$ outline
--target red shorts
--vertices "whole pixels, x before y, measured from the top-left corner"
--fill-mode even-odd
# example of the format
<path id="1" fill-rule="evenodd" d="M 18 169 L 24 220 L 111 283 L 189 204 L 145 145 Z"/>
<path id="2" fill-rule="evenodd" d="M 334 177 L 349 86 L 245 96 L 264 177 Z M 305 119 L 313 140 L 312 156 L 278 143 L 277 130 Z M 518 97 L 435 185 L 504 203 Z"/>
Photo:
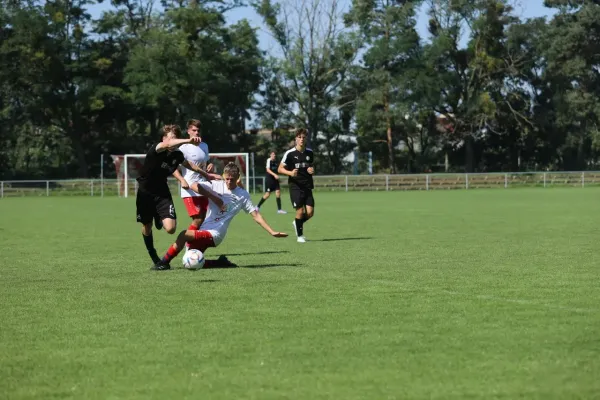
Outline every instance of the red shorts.
<path id="1" fill-rule="evenodd" d="M 202 214 L 206 215 L 208 208 L 209 201 L 207 197 L 203 196 L 197 197 L 186 197 L 182 199 L 186 207 L 189 216 L 194 217 L 202 215 Z"/>
<path id="2" fill-rule="evenodd" d="M 195 237 L 193 240 L 188 240 L 189 249 L 195 249 L 205 252 L 207 248 L 212 247 L 216 247 L 212 236 L 210 232 L 203 230 L 194 231 Z"/>

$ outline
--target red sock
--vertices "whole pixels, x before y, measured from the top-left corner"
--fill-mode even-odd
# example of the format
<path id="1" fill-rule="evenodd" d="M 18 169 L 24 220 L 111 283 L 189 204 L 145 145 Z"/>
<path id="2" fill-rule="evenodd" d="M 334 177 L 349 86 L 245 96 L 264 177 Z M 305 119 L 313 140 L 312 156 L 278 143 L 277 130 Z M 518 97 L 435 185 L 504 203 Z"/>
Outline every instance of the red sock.
<path id="1" fill-rule="evenodd" d="M 186 229 L 190 230 L 194 230 L 192 231 L 199 230 L 199 229 L 196 225 L 192 224 Z"/>
<path id="2" fill-rule="evenodd" d="M 163 261 L 168 262 L 169 262 L 179 254 L 180 250 L 175 248 L 175 247 L 173 244 L 167 251 L 163 258 Z"/>

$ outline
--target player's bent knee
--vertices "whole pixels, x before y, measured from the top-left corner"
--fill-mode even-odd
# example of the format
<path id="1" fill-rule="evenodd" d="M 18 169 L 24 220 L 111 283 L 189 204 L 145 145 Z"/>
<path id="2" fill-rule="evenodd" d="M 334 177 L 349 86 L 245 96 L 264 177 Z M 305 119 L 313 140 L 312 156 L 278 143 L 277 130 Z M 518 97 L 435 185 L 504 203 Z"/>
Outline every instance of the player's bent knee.
<path id="1" fill-rule="evenodd" d="M 169 234 L 174 234 L 176 230 L 177 226 L 176 221 L 172 219 L 163 219 L 163 226 L 165 231 Z"/>

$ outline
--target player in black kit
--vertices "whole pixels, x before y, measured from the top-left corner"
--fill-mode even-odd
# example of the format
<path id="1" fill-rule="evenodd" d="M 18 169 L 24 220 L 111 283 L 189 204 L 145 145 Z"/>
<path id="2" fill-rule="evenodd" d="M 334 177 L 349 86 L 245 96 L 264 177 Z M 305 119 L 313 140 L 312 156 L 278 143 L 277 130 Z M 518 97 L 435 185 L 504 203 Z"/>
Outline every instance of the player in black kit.
<path id="1" fill-rule="evenodd" d="M 269 158 L 267 159 L 266 168 L 267 175 L 265 181 L 265 192 L 259 203 L 257 207 L 260 208 L 265 201 L 269 198 L 272 191 L 275 191 L 277 207 L 278 210 L 277 213 L 282 214 L 286 214 L 286 211 L 282 210 L 281 206 L 279 176 L 277 175 L 278 165 L 276 161 L 276 153 L 272 151 Z"/>
<path id="2" fill-rule="evenodd" d="M 198 172 L 207 178 L 211 179 L 208 174 L 199 167 L 186 161 L 183 153 L 176 149 L 183 144 L 190 143 L 197 143 L 201 140 L 196 137 L 185 139 L 177 139 L 181 132 L 177 125 L 164 125 L 162 135 L 162 141 L 151 145 L 146 155 L 143 166 L 137 179 L 138 183 L 138 189 L 136 199 L 136 206 L 137 222 L 142 223 L 142 233 L 145 245 L 150 256 L 155 264 L 160 260 L 153 245 L 152 226 L 153 219 L 158 230 L 164 227 L 169 234 L 173 234 L 176 229 L 176 216 L 175 209 L 167 181 L 168 176 L 172 175 L 180 165 Z"/>
<path id="3" fill-rule="evenodd" d="M 314 167 L 313 168 L 314 159 L 313 150 L 306 148 L 307 133 L 305 129 L 299 129 L 296 133 L 295 141 L 297 145 L 285 153 L 278 168 L 278 173 L 289 176 L 289 186 L 291 202 L 296 211 L 294 225 L 297 237 L 297 242 L 302 243 L 306 242 L 303 231 L 303 226 L 306 221 L 313 217 L 315 203 L 312 191 L 314 187 L 313 183 Z"/>

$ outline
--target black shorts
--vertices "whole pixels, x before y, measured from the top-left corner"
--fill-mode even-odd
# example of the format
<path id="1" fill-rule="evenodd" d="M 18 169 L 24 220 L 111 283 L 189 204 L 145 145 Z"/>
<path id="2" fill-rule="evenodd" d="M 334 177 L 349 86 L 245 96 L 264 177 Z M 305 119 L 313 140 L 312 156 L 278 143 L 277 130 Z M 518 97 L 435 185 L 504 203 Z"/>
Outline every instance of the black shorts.
<path id="1" fill-rule="evenodd" d="M 290 196 L 292 204 L 295 209 L 301 208 L 305 206 L 309 206 L 314 207 L 315 204 L 313 194 L 311 189 L 302 189 L 294 186 L 290 186 Z"/>
<path id="2" fill-rule="evenodd" d="M 270 175 L 269 174 L 266 178 L 265 183 L 265 192 L 269 192 L 273 191 L 280 190 L 280 186 L 279 181 Z"/>
<path id="3" fill-rule="evenodd" d="M 175 207 L 171 195 L 163 195 L 161 196 L 138 190 L 136 198 L 136 207 L 137 221 L 145 225 L 152 222 L 155 217 L 157 217 L 161 220 L 167 218 L 176 219 Z"/>

